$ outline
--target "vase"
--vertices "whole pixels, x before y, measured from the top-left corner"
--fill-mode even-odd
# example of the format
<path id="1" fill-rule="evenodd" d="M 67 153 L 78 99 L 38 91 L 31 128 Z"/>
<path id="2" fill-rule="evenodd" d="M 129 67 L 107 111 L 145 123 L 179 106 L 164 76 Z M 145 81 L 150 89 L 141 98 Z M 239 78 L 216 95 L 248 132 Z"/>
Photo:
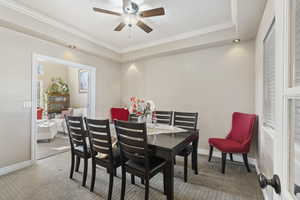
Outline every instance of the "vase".
<path id="1" fill-rule="evenodd" d="M 146 123 L 152 123 L 152 115 L 150 114 L 149 113 L 146 117 Z"/>

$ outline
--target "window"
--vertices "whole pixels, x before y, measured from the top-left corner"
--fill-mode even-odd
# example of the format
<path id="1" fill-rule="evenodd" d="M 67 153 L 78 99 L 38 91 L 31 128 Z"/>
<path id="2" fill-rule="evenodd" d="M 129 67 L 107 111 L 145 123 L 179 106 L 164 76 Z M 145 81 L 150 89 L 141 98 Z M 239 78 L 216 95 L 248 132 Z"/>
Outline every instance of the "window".
<path id="1" fill-rule="evenodd" d="M 297 0 L 295 4 L 296 4 L 295 9 L 295 17 L 293 21 L 294 21 L 294 33 L 293 31 L 294 37 L 294 42 L 295 40 L 294 47 L 294 59 L 295 57 L 294 66 L 294 72 L 293 76 L 294 82 L 294 86 L 300 86 L 300 0 Z"/>
<path id="2" fill-rule="evenodd" d="M 291 63 L 291 67 L 290 86 L 288 95 L 289 101 L 289 111 L 288 115 L 289 123 L 289 141 L 288 145 L 289 151 L 289 161 L 288 165 L 289 169 L 289 186 L 291 194 L 293 194 L 295 199 L 300 200 L 300 97 L 300 60 L 300 0 L 293 0 L 291 4 Z"/>
<path id="3" fill-rule="evenodd" d="M 264 45 L 263 72 L 263 120 L 264 125 L 269 127 L 274 128 L 275 120 L 275 32 L 274 23 L 273 23 L 270 28 L 269 32 L 268 32 L 264 41 Z"/>

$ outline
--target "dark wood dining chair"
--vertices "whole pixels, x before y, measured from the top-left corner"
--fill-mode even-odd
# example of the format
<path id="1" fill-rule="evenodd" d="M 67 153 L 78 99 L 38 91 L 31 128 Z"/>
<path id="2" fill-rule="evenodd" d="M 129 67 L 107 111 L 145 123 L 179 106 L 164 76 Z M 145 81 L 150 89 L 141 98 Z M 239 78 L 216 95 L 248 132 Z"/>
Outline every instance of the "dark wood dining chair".
<path id="1" fill-rule="evenodd" d="M 137 122 L 138 120 L 138 116 L 135 114 L 130 114 L 129 117 L 128 121 L 133 122 Z"/>
<path id="2" fill-rule="evenodd" d="M 74 170 L 75 158 L 76 156 L 76 164 L 75 171 L 78 172 L 79 170 L 80 163 L 80 159 L 83 158 L 84 160 L 84 169 L 83 173 L 82 186 L 85 186 L 86 184 L 88 165 L 88 159 L 91 158 L 91 152 L 87 144 L 86 139 L 87 134 L 85 129 L 84 128 L 83 119 L 80 115 L 80 117 L 72 116 L 65 116 L 66 123 L 70 142 L 71 150 L 71 162 L 70 179 L 74 178 L 73 177 Z"/>
<path id="3" fill-rule="evenodd" d="M 198 113 L 182 112 L 174 112 L 174 126 L 187 130 L 189 130 L 196 131 L 197 127 L 198 117 Z M 187 147 L 178 154 L 176 155 L 183 157 L 184 157 L 184 181 L 187 182 L 188 166 L 188 156 L 192 153 L 193 149 L 193 147 L 192 145 L 188 145 Z M 194 168 L 195 174 L 198 174 L 198 168 L 197 166 L 195 170 Z M 193 162 L 192 165 L 193 167 Z"/>
<path id="4" fill-rule="evenodd" d="M 92 155 L 92 177 L 91 182 L 90 191 L 93 192 L 95 183 L 96 171 L 96 165 L 106 168 L 108 173 L 110 174 L 109 179 L 109 183 L 108 200 L 111 200 L 113 188 L 114 175 L 116 175 L 116 169 L 121 166 L 120 152 L 119 148 L 112 148 L 112 140 L 110 130 L 109 120 L 99 120 L 89 119 L 85 118 L 86 127 L 89 135 L 90 147 Z M 100 157 L 96 155 L 102 154 L 107 156 Z"/>
<path id="5" fill-rule="evenodd" d="M 171 125 L 172 123 L 173 112 L 171 111 L 155 111 L 155 115 L 157 120 L 157 123 L 164 124 L 166 124 Z"/>
<path id="6" fill-rule="evenodd" d="M 148 149 L 146 123 L 135 123 L 120 121 L 115 121 L 115 126 L 118 139 L 118 143 L 120 147 L 121 152 L 122 174 L 122 179 L 121 200 L 124 200 L 125 195 L 126 179 L 126 172 L 131 174 L 132 181 L 134 184 L 134 176 L 138 176 L 145 181 L 145 200 L 149 200 L 149 180 L 154 176 L 160 172 L 163 172 L 164 182 L 164 192 L 166 195 L 166 185 L 165 181 L 166 179 L 165 174 L 166 166 L 166 161 L 160 158 L 154 156 L 149 147 Z"/>

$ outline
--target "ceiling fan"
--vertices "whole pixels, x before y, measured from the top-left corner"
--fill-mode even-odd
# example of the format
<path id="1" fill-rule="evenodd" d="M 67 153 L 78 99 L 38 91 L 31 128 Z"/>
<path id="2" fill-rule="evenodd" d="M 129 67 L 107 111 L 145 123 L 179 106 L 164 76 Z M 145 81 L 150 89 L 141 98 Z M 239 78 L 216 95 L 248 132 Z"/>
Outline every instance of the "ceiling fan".
<path id="1" fill-rule="evenodd" d="M 142 21 L 141 22 L 140 18 L 145 18 L 165 15 L 165 11 L 163 7 L 148 10 L 142 11 L 139 10 L 139 5 L 134 2 L 130 0 L 123 0 L 123 13 L 120 13 L 112 11 L 94 7 L 93 9 L 96 13 L 97 12 L 114 15 L 119 16 L 123 16 L 124 18 L 124 22 L 122 22 L 113 30 L 116 31 L 121 31 L 127 24 L 130 28 L 131 27 L 135 24 L 147 33 L 149 33 L 154 30 Z"/>

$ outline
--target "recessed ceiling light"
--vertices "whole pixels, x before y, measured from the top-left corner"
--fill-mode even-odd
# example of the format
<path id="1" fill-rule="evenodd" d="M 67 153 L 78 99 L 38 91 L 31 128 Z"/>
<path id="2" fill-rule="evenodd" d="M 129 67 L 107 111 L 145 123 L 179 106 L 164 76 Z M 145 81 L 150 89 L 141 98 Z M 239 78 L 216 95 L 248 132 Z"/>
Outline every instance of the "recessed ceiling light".
<path id="1" fill-rule="evenodd" d="M 74 45 L 68 45 L 67 47 L 71 49 L 75 49 L 77 47 Z"/>
<path id="2" fill-rule="evenodd" d="M 239 43 L 240 41 L 240 39 L 235 39 L 234 38 L 233 43 Z"/>

